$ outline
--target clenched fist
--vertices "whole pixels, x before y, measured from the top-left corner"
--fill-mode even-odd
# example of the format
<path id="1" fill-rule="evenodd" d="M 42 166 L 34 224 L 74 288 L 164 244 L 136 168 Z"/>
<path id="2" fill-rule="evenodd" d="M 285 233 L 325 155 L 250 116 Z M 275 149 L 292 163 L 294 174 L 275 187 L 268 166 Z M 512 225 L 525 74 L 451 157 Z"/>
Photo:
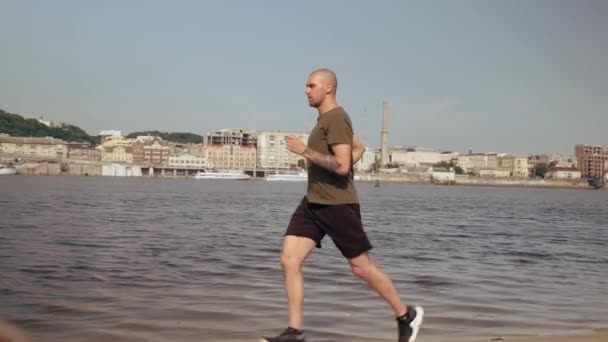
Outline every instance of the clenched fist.
<path id="1" fill-rule="evenodd" d="M 299 155 L 303 154 L 306 148 L 306 145 L 297 137 L 293 135 L 291 135 L 287 137 L 287 147 L 289 151 L 295 153 Z"/>

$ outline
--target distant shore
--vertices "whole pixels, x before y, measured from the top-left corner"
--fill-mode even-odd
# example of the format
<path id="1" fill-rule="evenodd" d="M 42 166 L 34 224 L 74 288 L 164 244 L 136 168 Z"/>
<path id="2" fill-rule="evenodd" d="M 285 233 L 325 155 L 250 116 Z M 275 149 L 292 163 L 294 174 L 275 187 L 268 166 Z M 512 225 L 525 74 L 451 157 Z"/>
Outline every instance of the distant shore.
<path id="1" fill-rule="evenodd" d="M 392 180 L 388 181 L 380 181 L 379 186 L 386 186 L 390 184 L 410 184 L 423 185 L 446 186 L 486 187 L 495 187 L 518 188 L 552 189 L 568 189 L 591 190 L 596 190 L 586 184 L 565 184 L 558 182 L 547 181 L 546 183 L 542 184 L 533 183 L 505 182 L 500 180 L 494 181 L 490 180 L 486 180 L 479 182 L 458 182 L 458 181 L 449 184 L 435 183 L 428 181 L 406 181 Z M 356 182 L 374 184 L 376 181 L 359 180 Z M 597 190 L 608 190 L 608 188 L 605 187 Z"/>
<path id="2" fill-rule="evenodd" d="M 406 175 L 369 174 L 355 176 L 358 182 L 376 183 L 380 186 L 395 183 L 424 184 L 450 186 L 466 186 L 489 187 L 507 187 L 530 188 L 545 188 L 568 189 L 580 189 L 593 190 L 586 181 L 581 179 L 569 180 L 545 179 L 500 178 L 484 177 L 479 177 L 464 175 L 457 175 L 453 181 L 436 181 L 427 177 L 414 177 Z"/>
<path id="3" fill-rule="evenodd" d="M 519 188 L 550 189 L 571 189 L 586 190 L 607 191 L 608 187 L 604 187 L 599 189 L 594 189 L 588 185 L 583 181 L 572 182 L 556 180 L 516 180 L 476 177 L 472 177 L 465 181 L 459 180 L 449 183 L 438 183 L 428 180 L 399 179 L 399 178 L 390 179 L 379 177 L 378 181 L 365 179 L 357 179 L 355 183 L 374 184 L 381 188 L 395 184 L 429 185 L 430 186 L 445 186 L 486 187 Z M 17 177 L 22 176 L 59 176 L 82 177 L 113 177 L 111 176 L 89 175 L 78 175 L 61 173 L 51 174 L 37 174 L 17 173 Z M 172 175 L 156 176 L 151 176 L 145 175 L 141 176 L 119 177 L 122 178 L 136 178 L 159 179 L 195 179 L 191 176 L 176 176 Z M 265 182 L 265 179 L 261 177 L 253 177 L 248 181 L 258 181 Z M 16 176 L 2 176 L 5 177 L 14 177 Z M 242 180 L 230 180 L 233 181 L 244 181 Z"/>
<path id="4" fill-rule="evenodd" d="M 355 178 L 356 182 L 378 184 L 385 187 L 389 184 L 422 184 L 451 186 L 506 187 L 535 188 L 576 189 L 595 190 L 583 179 L 570 179 L 566 180 L 558 179 L 503 178 L 462 175 L 455 175 L 450 181 L 441 181 L 435 180 L 429 174 L 423 173 L 410 174 L 406 173 L 356 173 Z M 98 164 L 70 163 L 63 167 L 57 163 L 29 163 L 29 164 L 17 166 L 17 175 L 62 176 L 102 176 L 102 166 Z M 134 175 L 132 177 L 182 179 L 193 178 L 193 171 L 177 174 L 172 172 L 150 175 L 146 173 L 138 176 Z M 252 177 L 251 180 L 265 180 L 257 173 L 256 177 Z M 607 186 L 599 190 L 607 190 Z"/>

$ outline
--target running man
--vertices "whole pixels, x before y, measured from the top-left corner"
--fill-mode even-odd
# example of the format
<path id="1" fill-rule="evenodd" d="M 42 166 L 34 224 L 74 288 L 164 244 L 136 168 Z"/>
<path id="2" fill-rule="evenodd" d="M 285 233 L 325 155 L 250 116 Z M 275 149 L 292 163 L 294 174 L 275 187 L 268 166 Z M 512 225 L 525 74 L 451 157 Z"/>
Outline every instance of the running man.
<path id="1" fill-rule="evenodd" d="M 302 265 L 315 247 L 321 248 L 321 240 L 328 235 L 349 263 L 353 273 L 377 292 L 393 309 L 398 325 L 398 342 L 412 342 L 416 339 L 424 314 L 422 306 L 404 305 L 390 278 L 371 261 L 368 252 L 373 248 L 362 226 L 358 196 L 354 183 L 353 165 L 360 159 L 365 148 L 354 134 L 350 118 L 343 108 L 337 105 L 336 95 L 338 84 L 336 76 L 330 69 L 320 69 L 311 73 L 306 83 L 306 93 L 310 107 L 316 108 L 319 114 L 316 125 L 309 135 L 307 145 L 295 136 L 287 137 L 287 144 L 290 151 L 306 158 L 308 167 L 308 185 L 306 194 L 292 216 L 285 234 L 280 260 L 281 266 L 284 272 L 285 288 L 288 301 L 289 325 L 282 333 L 275 337 L 263 337 L 261 342 L 304 342 L 302 311 L 304 292 Z"/>

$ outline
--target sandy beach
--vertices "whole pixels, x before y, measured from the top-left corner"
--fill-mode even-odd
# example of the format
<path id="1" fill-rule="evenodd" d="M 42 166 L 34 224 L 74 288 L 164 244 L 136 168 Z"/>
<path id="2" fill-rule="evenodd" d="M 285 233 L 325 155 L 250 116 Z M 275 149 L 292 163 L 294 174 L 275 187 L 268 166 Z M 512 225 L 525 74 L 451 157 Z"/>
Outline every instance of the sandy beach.
<path id="1" fill-rule="evenodd" d="M 502 340 L 507 341 L 532 342 L 549 342 L 547 341 L 556 342 L 598 342 L 602 341 L 603 342 L 608 341 L 608 333 L 604 332 L 602 333 L 595 333 L 590 335 L 578 336 L 563 336 L 557 337 L 553 336 L 533 337 L 521 337 L 505 338 Z"/>
<path id="2" fill-rule="evenodd" d="M 460 337 L 456 338 L 447 336 L 441 336 L 425 337 L 423 334 L 419 335 L 418 342 L 438 341 L 453 342 L 474 342 L 497 341 L 520 342 L 603 342 L 608 341 L 608 328 L 596 329 L 588 334 L 573 335 L 565 336 L 566 335 L 558 336 L 515 336 L 487 337 Z M 0 342 L 34 342 L 36 339 L 30 339 L 26 332 L 11 323 L 0 321 Z"/>
<path id="3" fill-rule="evenodd" d="M 424 338 L 422 334 L 419 342 L 430 341 L 461 342 L 471 342 L 494 341 L 521 342 L 603 342 L 608 341 L 608 328 L 601 329 L 596 329 L 587 334 L 561 335 L 529 336 L 510 336 L 478 337 L 461 338 L 439 337 L 434 337 L 430 339 Z"/>

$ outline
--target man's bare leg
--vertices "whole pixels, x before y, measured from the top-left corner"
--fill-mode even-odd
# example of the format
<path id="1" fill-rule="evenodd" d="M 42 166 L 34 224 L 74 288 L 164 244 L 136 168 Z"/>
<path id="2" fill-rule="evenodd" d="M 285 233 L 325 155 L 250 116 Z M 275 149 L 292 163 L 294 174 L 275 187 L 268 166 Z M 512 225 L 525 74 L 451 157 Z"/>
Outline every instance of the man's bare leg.
<path id="1" fill-rule="evenodd" d="M 398 324 L 399 342 L 415 342 L 420 329 L 424 314 L 423 308 L 419 305 L 411 306 L 407 306 L 402 302 L 400 297 L 390 278 L 370 261 L 369 254 L 365 253 L 349 260 L 352 272 L 357 276 L 368 283 L 392 308 L 395 314 Z"/>
<path id="2" fill-rule="evenodd" d="M 403 316 L 407 310 L 406 306 L 402 301 L 390 278 L 384 272 L 374 265 L 370 259 L 368 254 L 365 253 L 357 257 L 348 260 L 352 271 L 355 275 L 365 281 L 391 306 L 395 313 L 396 317 Z"/>
<path id="3" fill-rule="evenodd" d="M 302 271 L 302 266 L 306 258 L 310 255 L 316 244 L 314 240 L 308 238 L 288 235 L 285 237 L 281 254 L 280 259 L 281 266 L 284 272 L 286 294 L 287 294 L 289 313 L 289 326 L 295 329 L 302 330 L 303 326 L 303 320 L 302 316 L 304 295 L 304 283 Z"/>

